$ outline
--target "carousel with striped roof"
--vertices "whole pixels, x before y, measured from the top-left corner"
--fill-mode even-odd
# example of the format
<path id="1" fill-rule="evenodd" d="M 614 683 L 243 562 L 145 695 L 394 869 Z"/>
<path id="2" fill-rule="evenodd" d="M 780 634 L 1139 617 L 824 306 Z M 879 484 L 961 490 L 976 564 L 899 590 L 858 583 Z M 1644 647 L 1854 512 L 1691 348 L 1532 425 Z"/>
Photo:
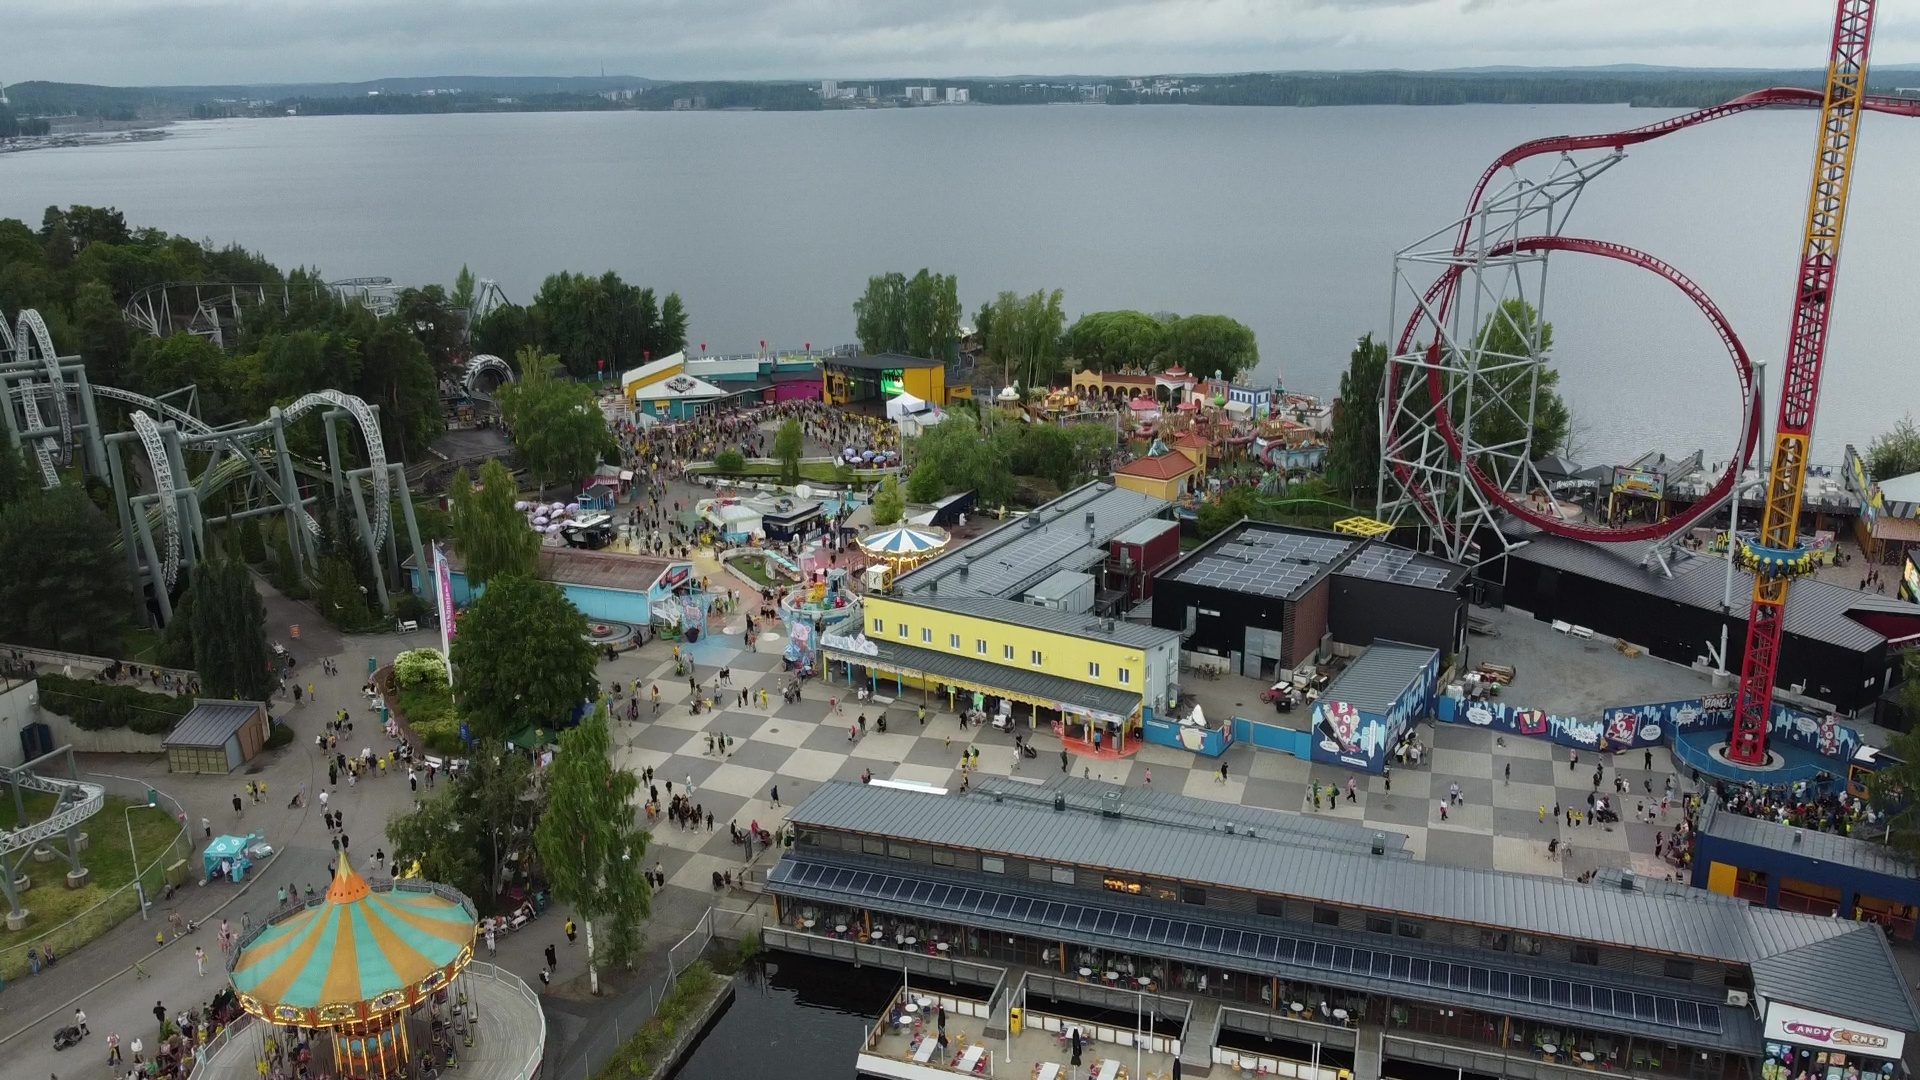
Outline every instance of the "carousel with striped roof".
<path id="1" fill-rule="evenodd" d="M 417 1079 L 460 1064 L 462 1073 L 497 1080 L 524 1080 L 537 1066 L 546 1028 L 536 1000 L 523 981 L 499 968 L 474 960 L 478 916 L 471 899 L 453 888 L 417 879 L 362 878 L 345 854 L 337 857 L 333 879 L 325 896 L 288 910 L 247 936 L 229 958 L 228 974 L 241 1008 L 257 1021 L 245 1025 L 256 1030 L 257 1049 L 250 1071 L 272 1072 L 276 1060 L 298 1055 L 303 1064 L 332 1059 L 331 1076 Z M 511 1046 L 485 1047 L 488 1067 L 471 1068 L 478 1031 L 508 1032 Z M 529 1035 L 537 1051 L 530 1059 L 524 1053 Z"/>

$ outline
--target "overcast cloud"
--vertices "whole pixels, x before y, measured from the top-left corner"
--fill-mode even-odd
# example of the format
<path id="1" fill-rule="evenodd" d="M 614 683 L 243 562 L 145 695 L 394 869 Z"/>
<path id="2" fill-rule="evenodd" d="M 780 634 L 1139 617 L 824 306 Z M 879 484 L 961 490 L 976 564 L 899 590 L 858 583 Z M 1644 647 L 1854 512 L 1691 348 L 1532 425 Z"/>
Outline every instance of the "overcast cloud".
<path id="1" fill-rule="evenodd" d="M 1097 74 L 1504 65 L 1564 66 L 1625 63 L 1707 66 L 1817 67 L 1822 61 L 1833 12 L 1825 0 L 894 0 L 6 0 L 0 7 L 0 81 L 36 79 L 113 84 L 197 84 L 365 80 L 391 76 L 625 74 L 667 79 L 858 78 L 1059 73 Z M 1883 63 L 1920 61 L 1920 2 L 1882 5 L 1875 59 Z"/>

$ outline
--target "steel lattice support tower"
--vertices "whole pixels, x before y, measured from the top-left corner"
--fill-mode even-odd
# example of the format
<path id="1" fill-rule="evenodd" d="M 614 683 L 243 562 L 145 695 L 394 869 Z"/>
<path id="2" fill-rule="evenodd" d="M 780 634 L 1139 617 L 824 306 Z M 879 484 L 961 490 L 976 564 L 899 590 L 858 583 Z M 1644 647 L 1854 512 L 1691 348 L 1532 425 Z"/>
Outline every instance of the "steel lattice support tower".
<path id="1" fill-rule="evenodd" d="M 1761 526 L 1749 551 L 1792 552 L 1798 547 L 1798 524 L 1832 310 L 1833 297 L 1865 90 L 1877 0 L 1838 0 L 1820 123 L 1820 139 L 1808 199 L 1801 263 L 1795 285 L 1795 300 Z M 1791 573 L 1768 574 L 1756 568 L 1746 647 L 1728 757 L 1752 766 L 1764 763 Z"/>

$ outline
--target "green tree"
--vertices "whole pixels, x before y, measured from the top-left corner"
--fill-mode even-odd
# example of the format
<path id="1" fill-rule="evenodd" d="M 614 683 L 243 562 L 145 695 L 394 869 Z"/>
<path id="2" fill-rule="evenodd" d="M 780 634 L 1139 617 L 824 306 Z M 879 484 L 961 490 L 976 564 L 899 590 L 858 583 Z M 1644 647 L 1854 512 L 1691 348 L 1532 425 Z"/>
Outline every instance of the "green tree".
<path id="1" fill-rule="evenodd" d="M 1376 342 L 1370 333 L 1360 338 L 1350 354 L 1348 371 L 1342 374 L 1328 452 L 1327 479 L 1333 491 L 1351 493 L 1374 488 L 1378 477 L 1380 458 L 1380 401 L 1388 358 L 1388 350 L 1385 342 Z"/>
<path id="2" fill-rule="evenodd" d="M 453 885 L 476 899 L 490 899 L 501 894 L 510 858 L 530 852 L 534 827 L 545 807 L 544 789 L 535 782 L 531 758 L 493 739 L 474 746 L 467 764 L 449 784 L 420 803 L 418 809 L 395 815 L 387 824 L 387 835 L 393 845 L 395 861 L 420 859 L 423 877 Z"/>
<path id="3" fill-rule="evenodd" d="M 479 488 L 475 488 L 464 469 L 456 473 L 450 489 L 451 523 L 455 550 L 462 556 L 465 575 L 472 585 L 479 586 L 496 577 L 511 575 L 533 578 L 537 572 L 541 538 L 528 525 L 524 515 L 513 507 L 519 493 L 510 473 L 499 460 L 490 460 L 481 468 Z"/>
<path id="4" fill-rule="evenodd" d="M 571 717 L 575 707 L 595 693 L 597 654 L 587 638 L 587 621 L 554 584 L 522 577 L 494 578 L 462 616 L 451 654 L 456 670 L 455 688 L 461 713 L 476 737 L 506 740 L 525 727 L 557 728 Z"/>
<path id="5" fill-rule="evenodd" d="M 1870 478 L 1878 482 L 1920 471 L 1920 429 L 1916 429 L 1914 419 L 1910 415 L 1902 417 L 1892 429 L 1874 438 L 1869 445 L 1864 459 Z"/>
<path id="6" fill-rule="evenodd" d="M 908 450 L 912 465 L 906 492 L 915 502 L 931 502 L 951 493 L 974 490 L 981 505 L 1005 504 L 1012 497 L 1015 488 L 1009 450 L 1011 436 L 984 436 L 977 421 L 966 412 L 956 411 L 909 443 Z M 1000 430 L 1016 430 L 1027 425 L 1010 425 Z"/>
<path id="7" fill-rule="evenodd" d="M 1082 368 L 1101 372 L 1162 370 L 1167 347 L 1168 325 L 1148 314 L 1134 309 L 1088 313 L 1077 320 L 1067 332 L 1068 347 L 1075 364 Z"/>
<path id="8" fill-rule="evenodd" d="M 1874 773 L 1867 782 L 1869 804 L 1878 812 L 1886 816 L 1880 838 L 1910 860 L 1920 860 L 1920 797 L 1920 733 L 1920 725 L 1912 722 L 1920 716 L 1920 654 L 1908 653 L 1902 661 L 1903 677 L 1896 699 L 1901 714 L 1910 725 L 1906 731 L 1893 735 L 1888 744 L 1888 754 L 1899 763 Z"/>
<path id="9" fill-rule="evenodd" d="M 448 377 L 455 374 L 458 360 L 465 351 L 466 336 L 465 315 L 439 284 L 431 284 L 422 288 L 402 290 L 396 301 L 396 312 L 402 326 L 410 330 L 421 346 L 437 374 Z"/>
<path id="10" fill-rule="evenodd" d="M 1168 361 L 1162 367 L 1178 364 L 1197 376 L 1217 375 L 1230 381 L 1254 369 L 1258 362 L 1258 351 L 1252 329 L 1225 315 L 1192 315 L 1174 318 L 1165 328 L 1164 347 Z"/>
<path id="11" fill-rule="evenodd" d="M 688 320 L 682 299 L 677 292 L 668 294 L 661 305 L 657 340 L 654 347 L 654 356 L 663 356 L 684 350 L 687 344 Z"/>
<path id="12" fill-rule="evenodd" d="M 556 757 L 547 775 L 548 805 L 535 830 L 535 845 L 556 898 L 576 911 L 584 927 L 591 993 L 599 994 L 600 958 L 595 951 L 594 920 L 606 918 L 609 931 L 608 961 L 617 964 L 631 961 L 640 942 L 640 925 L 650 912 L 651 892 L 642 876 L 649 835 L 635 824 L 634 797 L 640 782 L 630 770 L 614 767 L 607 711 L 604 702 L 579 726 L 562 734 Z"/>
<path id="13" fill-rule="evenodd" d="M 523 350 L 538 347 L 541 339 L 541 330 L 534 312 L 529 308 L 513 304 L 500 304 L 475 322 L 472 337 L 474 352 L 492 354 L 511 361 Z"/>
<path id="14" fill-rule="evenodd" d="M 256 567 L 267 562 L 268 556 L 264 535 L 258 517 L 248 517 L 242 519 L 235 528 L 238 548 L 241 560 Z"/>
<path id="15" fill-rule="evenodd" d="M 863 352 L 875 354 L 904 352 L 908 345 L 908 310 L 907 278 L 897 271 L 869 278 L 865 293 L 853 305 L 856 321 L 856 335 Z"/>
<path id="16" fill-rule="evenodd" d="M 790 485 L 799 483 L 801 458 L 804 447 L 804 433 L 798 421 L 789 419 L 778 429 L 773 446 L 773 456 L 780 467 L 780 483 Z"/>
<path id="17" fill-rule="evenodd" d="M 51 649 L 115 656 L 130 622 L 133 594 L 124 557 L 111 548 L 117 530 L 77 485 L 72 484 L 28 493 L 0 509 L 0 569 L 0 617 L 0 640 Z"/>
<path id="18" fill-rule="evenodd" d="M 959 339 L 959 322 L 962 312 L 957 293 L 957 279 L 952 275 L 933 274 L 923 267 L 906 285 L 905 308 L 905 342 L 903 351 L 911 355 L 946 360 L 951 358 Z"/>
<path id="19" fill-rule="evenodd" d="M 502 419 L 508 427 L 515 448 L 539 482 L 541 494 L 554 482 L 577 483 L 591 473 L 604 457 L 616 449 L 590 386 L 551 377 L 555 357 L 525 348 L 518 358 L 521 376 L 518 382 L 502 387 L 498 393 Z"/>
<path id="20" fill-rule="evenodd" d="M 38 469 L 30 464 L 28 455 L 24 447 L 16 447 L 0 439 L 0 512 L 40 491 Z"/>
<path id="21" fill-rule="evenodd" d="M 267 700 L 273 689 L 272 666 L 268 658 L 264 603 L 244 562 L 221 557 L 203 562 L 194 569 L 188 610 L 194 666 L 209 694 L 221 697 L 236 697 L 246 700 Z"/>
<path id="22" fill-rule="evenodd" d="M 904 514 L 904 502 L 897 476 L 888 476 L 882 483 L 874 498 L 871 506 L 873 521 L 876 526 L 890 526 L 900 521 Z"/>
<path id="23" fill-rule="evenodd" d="M 312 581 L 313 602 L 323 616 L 337 628 L 349 631 L 363 631 L 369 629 L 372 621 L 369 590 L 363 583 L 352 559 L 341 552 L 321 556 Z"/>
<path id="24" fill-rule="evenodd" d="M 1522 411 L 1531 395 L 1534 417 L 1528 454 L 1534 459 L 1563 450 L 1571 428 L 1571 413 L 1557 391 L 1559 371 L 1549 366 L 1553 337 L 1552 324 L 1541 321 L 1536 310 L 1524 300 L 1508 299 L 1487 317 L 1476 336 L 1483 364 L 1499 368 L 1479 374 L 1472 389 L 1474 441 L 1483 446 L 1510 446 L 1516 450 L 1528 432 Z M 1468 411 L 1465 385 L 1450 388 L 1457 423 Z M 1539 364 L 1515 363 L 1516 358 L 1536 357 Z"/>
<path id="25" fill-rule="evenodd" d="M 1056 289 L 1051 291 L 1040 290 L 1023 297 L 1011 292 L 1002 292 L 995 301 L 990 319 L 992 330 L 988 343 L 988 359 L 1002 371 L 1009 382 L 1030 389 L 1048 386 L 1057 372 L 1064 333 L 1063 292 Z"/>
<path id="26" fill-rule="evenodd" d="M 714 466 L 717 471 L 728 474 L 738 474 L 743 473 L 746 467 L 746 460 L 741 451 L 735 448 L 729 448 L 719 452 L 714 459 Z"/>
<path id="27" fill-rule="evenodd" d="M 448 298 L 450 307 L 461 315 L 463 331 L 470 336 L 473 309 L 477 302 L 477 281 L 475 276 L 467 265 L 463 264 L 456 276 L 454 287 Z"/>

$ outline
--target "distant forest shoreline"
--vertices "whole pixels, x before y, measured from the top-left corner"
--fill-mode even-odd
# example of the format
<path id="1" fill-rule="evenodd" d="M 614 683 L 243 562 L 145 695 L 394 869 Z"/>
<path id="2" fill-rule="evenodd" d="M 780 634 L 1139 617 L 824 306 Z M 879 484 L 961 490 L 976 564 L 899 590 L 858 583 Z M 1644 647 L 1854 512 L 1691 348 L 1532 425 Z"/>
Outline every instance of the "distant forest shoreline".
<path id="1" fill-rule="evenodd" d="M 1696 71 L 1673 69 L 1588 69 L 1448 73 L 1352 72 L 1134 77 L 1041 77 L 1017 79 L 885 80 L 853 82 L 659 82 L 629 77 L 569 79 L 461 77 L 392 79 L 369 83 L 239 87 L 169 87 L 121 88 L 33 81 L 7 87 L 12 111 L 0 106 L 0 136 L 39 117 L 99 118 L 118 121 L 229 117 L 516 112 L 754 110 L 776 111 L 1046 104 L 1153 105 L 1170 104 L 1285 107 L 1600 104 L 1673 109 L 1706 107 L 1764 87 L 1783 85 L 1819 88 L 1824 76 L 1816 71 Z M 1878 72 L 1872 79 L 1873 91 L 1920 93 L 1920 71 L 1897 68 Z"/>

